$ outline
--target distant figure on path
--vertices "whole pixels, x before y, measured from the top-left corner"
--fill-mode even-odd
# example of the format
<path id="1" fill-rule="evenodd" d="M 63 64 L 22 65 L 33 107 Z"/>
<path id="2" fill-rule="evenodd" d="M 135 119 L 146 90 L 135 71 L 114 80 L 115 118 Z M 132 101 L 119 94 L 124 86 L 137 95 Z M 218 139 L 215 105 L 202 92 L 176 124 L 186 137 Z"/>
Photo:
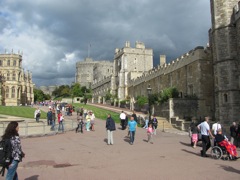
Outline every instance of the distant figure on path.
<path id="1" fill-rule="evenodd" d="M 135 134 L 137 123 L 134 119 L 134 118 L 132 115 L 131 118 L 129 122 L 128 121 L 128 126 L 130 134 L 130 144 L 133 145 L 135 138 Z"/>
<path id="2" fill-rule="evenodd" d="M 120 117 L 122 129 L 123 131 L 125 129 L 125 125 L 126 115 L 123 110 L 120 115 Z"/>
<path id="3" fill-rule="evenodd" d="M 35 110 L 34 115 L 35 120 L 36 118 L 36 122 L 40 122 L 39 121 L 41 115 L 41 112 L 39 108 L 39 107 Z"/>
<path id="4" fill-rule="evenodd" d="M 108 140 L 107 144 L 109 145 L 113 145 L 114 141 L 113 140 L 113 131 L 114 131 L 116 130 L 115 123 L 110 114 L 109 113 L 106 121 L 106 127 L 108 136 Z"/>
<path id="5" fill-rule="evenodd" d="M 149 142 L 153 144 L 153 139 L 152 141 L 153 137 L 152 139 L 153 135 L 153 133 L 154 131 L 152 127 L 152 124 L 149 124 L 149 128 L 148 126 L 147 131 L 148 141 L 146 142 Z"/>

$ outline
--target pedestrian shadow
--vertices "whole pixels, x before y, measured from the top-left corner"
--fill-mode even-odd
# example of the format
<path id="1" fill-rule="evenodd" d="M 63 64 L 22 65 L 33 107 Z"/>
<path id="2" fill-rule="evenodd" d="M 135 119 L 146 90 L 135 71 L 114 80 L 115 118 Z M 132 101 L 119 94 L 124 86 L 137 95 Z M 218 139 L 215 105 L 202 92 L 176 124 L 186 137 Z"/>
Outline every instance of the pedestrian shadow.
<path id="1" fill-rule="evenodd" d="M 199 155 L 201 154 L 197 153 L 184 149 L 181 150 L 183 151 L 197 156 L 201 156 Z"/>
<path id="2" fill-rule="evenodd" d="M 222 165 L 220 165 L 220 168 L 224 169 L 226 171 L 235 173 L 240 174 L 240 170 L 234 168 L 230 166 Z"/>
<path id="3" fill-rule="evenodd" d="M 25 180 L 38 180 L 39 175 L 35 175 L 24 179 Z"/>
<path id="4" fill-rule="evenodd" d="M 130 143 L 130 137 L 126 136 L 125 135 L 124 140 L 125 142 Z"/>
<path id="5" fill-rule="evenodd" d="M 108 142 L 107 138 L 104 138 L 104 142 L 107 143 L 108 143 Z"/>
<path id="6" fill-rule="evenodd" d="M 148 142 L 148 140 L 144 139 L 143 140 L 144 142 Z"/>
<path id="7" fill-rule="evenodd" d="M 182 142 L 180 141 L 179 143 L 186 146 L 191 147 L 191 144 L 189 143 Z"/>

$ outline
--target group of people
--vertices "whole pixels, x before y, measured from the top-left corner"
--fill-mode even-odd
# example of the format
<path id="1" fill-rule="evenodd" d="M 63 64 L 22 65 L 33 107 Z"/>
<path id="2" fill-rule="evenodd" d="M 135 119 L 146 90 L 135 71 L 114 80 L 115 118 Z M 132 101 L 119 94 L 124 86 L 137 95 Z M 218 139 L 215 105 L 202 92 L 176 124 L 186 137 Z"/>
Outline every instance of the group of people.
<path id="1" fill-rule="evenodd" d="M 235 123 L 230 127 L 231 137 L 231 141 L 229 141 L 227 137 L 222 132 L 222 127 L 220 123 L 218 122 L 214 123 L 210 129 L 209 121 L 209 117 L 205 117 L 205 121 L 197 125 L 194 123 L 191 124 L 190 129 L 192 134 L 191 136 L 191 140 L 193 144 L 193 148 L 195 148 L 198 141 L 199 135 L 201 136 L 202 144 L 201 156 L 204 157 L 209 157 L 206 153 L 208 149 L 212 146 L 218 145 L 221 146 L 225 147 L 228 153 L 234 158 L 231 159 L 235 159 L 237 156 L 236 145 L 235 147 L 234 141 L 238 134 L 238 130 Z M 212 138 L 212 142 L 211 143 L 210 137 Z"/>
<path id="2" fill-rule="evenodd" d="M 95 131 L 95 126 L 94 128 L 95 120 L 95 116 L 93 112 L 93 111 L 82 108 L 81 109 L 77 109 L 77 120 L 78 124 L 76 130 L 75 129 L 76 133 L 77 133 L 80 128 L 80 132 L 83 133 L 84 126 L 86 131 Z"/>
<path id="3" fill-rule="evenodd" d="M 123 110 L 120 114 L 119 118 L 120 118 L 122 130 L 126 130 L 124 129 L 128 128 L 128 135 L 130 138 L 130 144 L 133 145 L 135 138 L 135 134 L 138 121 L 135 111 L 134 110 L 131 116 L 130 117 L 130 121 L 127 114 Z M 158 125 L 158 121 L 156 117 L 154 115 L 150 121 L 147 121 L 147 126 L 146 123 L 144 127 L 147 131 L 147 142 L 153 143 L 153 138 L 152 138 L 155 133 L 156 136 L 156 130 Z M 113 143 L 113 131 L 115 131 L 116 130 L 115 123 L 110 114 L 109 113 L 106 122 L 106 127 L 108 135 L 108 139 L 107 143 L 108 145 L 112 145 Z"/>

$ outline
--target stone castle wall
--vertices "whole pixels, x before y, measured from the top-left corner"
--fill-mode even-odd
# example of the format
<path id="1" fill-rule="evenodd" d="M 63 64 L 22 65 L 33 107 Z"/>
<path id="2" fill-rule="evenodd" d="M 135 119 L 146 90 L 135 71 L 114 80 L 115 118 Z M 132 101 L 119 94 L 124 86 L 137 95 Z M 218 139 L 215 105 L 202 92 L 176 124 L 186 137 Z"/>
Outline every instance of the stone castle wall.
<path id="1" fill-rule="evenodd" d="M 223 123 L 228 123 L 232 121 L 238 121 L 240 114 L 240 82 L 240 62 L 239 55 L 240 51 L 239 46 L 240 43 L 239 38 L 239 4 L 238 0 L 228 0 L 230 1 L 223 0 L 215 1 L 211 0 L 212 26 L 210 33 L 212 53 L 213 55 L 214 80 L 215 88 L 214 86 L 215 94 L 215 117 Z"/>

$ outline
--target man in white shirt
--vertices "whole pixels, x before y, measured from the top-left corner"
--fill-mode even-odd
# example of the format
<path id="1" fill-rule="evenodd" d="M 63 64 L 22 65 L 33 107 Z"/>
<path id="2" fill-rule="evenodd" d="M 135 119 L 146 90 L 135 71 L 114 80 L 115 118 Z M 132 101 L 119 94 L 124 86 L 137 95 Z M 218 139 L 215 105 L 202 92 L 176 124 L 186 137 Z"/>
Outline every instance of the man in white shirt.
<path id="1" fill-rule="evenodd" d="M 211 147 L 211 143 L 210 141 L 209 134 L 213 139 L 214 137 L 211 132 L 210 129 L 210 127 L 208 123 L 209 119 L 209 117 L 205 117 L 205 121 L 198 125 L 198 129 L 200 129 L 202 137 L 202 145 L 201 156 L 204 157 L 209 157 L 206 154 L 207 150 Z"/>
<path id="2" fill-rule="evenodd" d="M 221 124 L 220 126 L 219 122 L 217 122 L 212 125 L 212 130 L 214 135 L 217 135 L 217 130 L 220 129 L 221 129 Z"/>
<path id="3" fill-rule="evenodd" d="M 126 115 L 123 110 L 120 115 L 121 125 L 122 126 L 122 130 L 125 130 L 126 127 L 125 126 Z"/>

